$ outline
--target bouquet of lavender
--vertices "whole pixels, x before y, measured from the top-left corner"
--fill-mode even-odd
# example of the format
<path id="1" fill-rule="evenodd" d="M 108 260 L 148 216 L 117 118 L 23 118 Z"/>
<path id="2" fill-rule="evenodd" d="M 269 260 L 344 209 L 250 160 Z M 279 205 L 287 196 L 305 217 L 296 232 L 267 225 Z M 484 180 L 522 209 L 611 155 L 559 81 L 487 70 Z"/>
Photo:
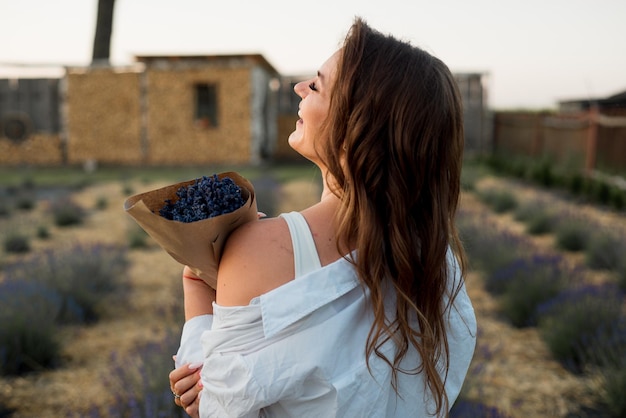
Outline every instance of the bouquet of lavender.
<path id="1" fill-rule="evenodd" d="M 247 180 L 235 172 L 226 172 L 179 183 L 133 196 L 127 199 L 124 205 L 126 212 L 169 254 L 180 263 L 188 266 L 211 287 L 215 289 L 217 269 L 223 246 L 230 232 L 243 223 L 257 219 L 257 208 L 252 184 Z"/>
<path id="2" fill-rule="evenodd" d="M 233 212 L 244 205 L 241 189 L 230 177 L 224 177 L 220 179 L 216 173 L 210 177 L 204 176 L 196 180 L 191 184 L 187 186 L 181 186 L 176 193 L 178 199 L 173 201 L 168 198 L 165 202 L 165 206 L 159 210 L 160 215 L 167 219 L 186 223 L 198 221 Z"/>

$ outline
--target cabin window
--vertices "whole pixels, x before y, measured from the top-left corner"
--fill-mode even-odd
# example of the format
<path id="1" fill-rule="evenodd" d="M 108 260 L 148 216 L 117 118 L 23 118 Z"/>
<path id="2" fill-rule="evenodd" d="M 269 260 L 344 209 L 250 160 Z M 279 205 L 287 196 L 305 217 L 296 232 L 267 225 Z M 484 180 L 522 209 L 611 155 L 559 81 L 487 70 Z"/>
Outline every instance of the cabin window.
<path id="1" fill-rule="evenodd" d="M 196 124 L 202 127 L 211 128 L 218 126 L 217 92 L 217 87 L 213 84 L 195 84 L 195 120 Z"/>

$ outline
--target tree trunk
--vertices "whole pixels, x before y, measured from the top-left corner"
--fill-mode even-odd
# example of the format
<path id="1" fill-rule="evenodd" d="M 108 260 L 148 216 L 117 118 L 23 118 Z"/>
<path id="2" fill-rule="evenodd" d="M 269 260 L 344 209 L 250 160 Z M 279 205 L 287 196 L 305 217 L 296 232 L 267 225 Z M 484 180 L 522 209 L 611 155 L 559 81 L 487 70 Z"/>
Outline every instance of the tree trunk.
<path id="1" fill-rule="evenodd" d="M 109 64 L 110 48 L 113 24 L 113 13 L 115 0 L 98 0 L 98 6 L 96 26 L 93 48 L 92 60 L 92 64 Z"/>

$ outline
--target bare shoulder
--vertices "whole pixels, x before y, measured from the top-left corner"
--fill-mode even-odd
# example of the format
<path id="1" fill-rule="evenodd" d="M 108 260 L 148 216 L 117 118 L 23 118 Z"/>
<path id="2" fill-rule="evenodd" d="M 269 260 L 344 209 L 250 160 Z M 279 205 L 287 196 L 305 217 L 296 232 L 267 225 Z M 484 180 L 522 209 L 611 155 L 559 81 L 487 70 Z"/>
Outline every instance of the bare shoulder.
<path id="1" fill-rule="evenodd" d="M 289 230 L 285 221 L 280 218 L 269 218 L 244 224 L 238 228 L 229 236 L 222 254 L 217 275 L 217 304 L 224 306 L 241 306 L 248 305 L 250 300 L 279 286 L 292 279 L 294 275 L 293 260 L 293 252 Z"/>

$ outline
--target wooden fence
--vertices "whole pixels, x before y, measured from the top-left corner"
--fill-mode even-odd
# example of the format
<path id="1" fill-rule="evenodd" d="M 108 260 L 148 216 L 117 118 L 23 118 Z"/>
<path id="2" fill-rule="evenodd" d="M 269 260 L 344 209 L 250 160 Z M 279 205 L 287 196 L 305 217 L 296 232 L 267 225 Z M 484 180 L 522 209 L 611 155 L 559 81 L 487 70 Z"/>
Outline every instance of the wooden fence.
<path id="1" fill-rule="evenodd" d="M 585 112 L 574 114 L 562 114 L 519 112 L 496 112 L 493 121 L 493 137 L 494 151 L 499 154 L 510 156 L 523 156 L 537 158 L 547 158 L 563 168 L 591 172 L 595 170 L 626 171 L 626 111 L 614 112 L 610 116 L 595 108 Z"/>

